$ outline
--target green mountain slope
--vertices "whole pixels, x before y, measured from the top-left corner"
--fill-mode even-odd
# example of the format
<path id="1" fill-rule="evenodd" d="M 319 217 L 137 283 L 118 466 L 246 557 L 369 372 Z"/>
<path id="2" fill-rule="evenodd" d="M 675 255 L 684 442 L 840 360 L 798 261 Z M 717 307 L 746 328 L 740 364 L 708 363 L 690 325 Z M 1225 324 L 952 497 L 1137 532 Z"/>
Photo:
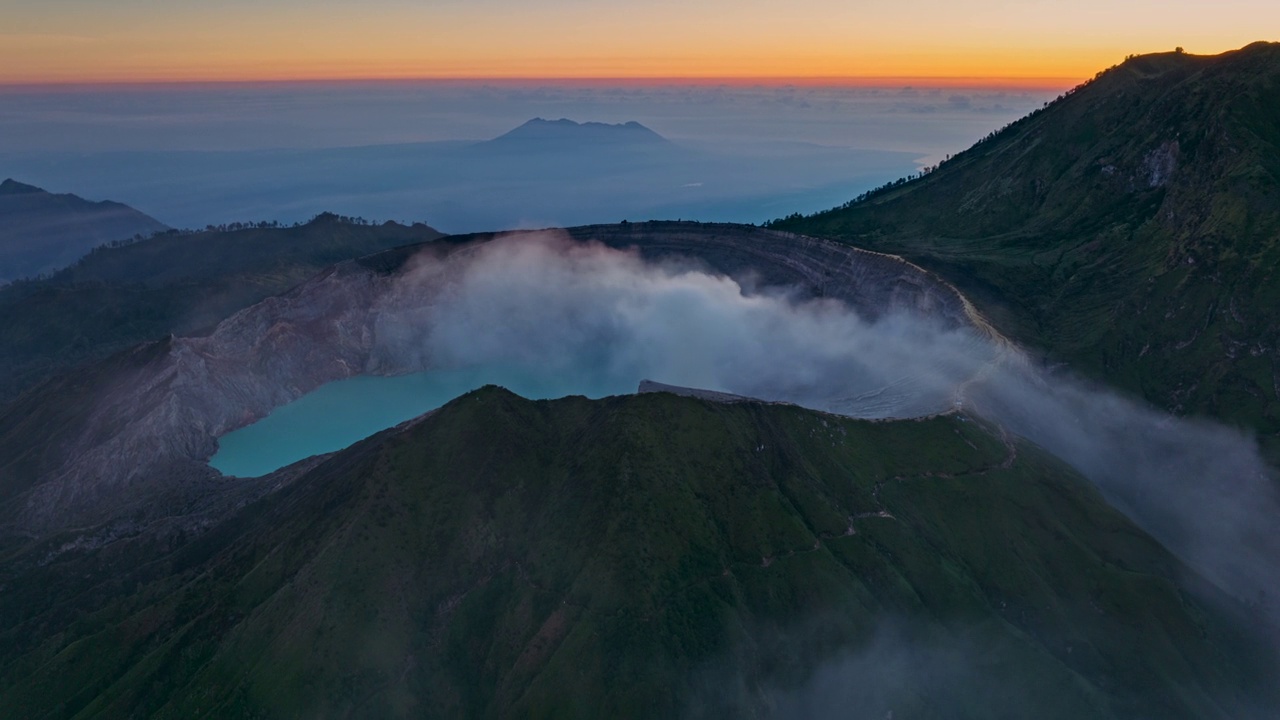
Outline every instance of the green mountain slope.
<path id="1" fill-rule="evenodd" d="M 1247 647 L 1189 572 L 1055 459 L 962 416 L 880 423 L 842 419 L 789 406 L 721 405 L 665 394 L 533 402 L 492 387 L 464 396 L 417 423 L 378 435 L 327 459 L 284 488 L 202 535 L 139 536 L 80 552 L 69 537 L 0 565 L 0 706 L 20 717 L 601 717 L 760 716 L 805 693 L 809 673 L 894 626 L 905 648 L 973 647 L 942 667 L 925 665 L 893 678 L 844 677 L 844 688 L 872 682 L 854 716 L 877 717 L 1233 717 L 1248 703 L 1275 702 L 1254 694 L 1276 670 Z"/>
<path id="2" fill-rule="evenodd" d="M 424 225 L 360 225 L 325 214 L 305 226 L 166 234 L 119 248 L 101 248 L 74 265 L 43 281 L 14 283 L 0 290 L 0 402 L 10 400 L 23 390 L 77 363 L 96 360 L 144 341 L 160 339 L 170 334 L 189 335 L 205 330 L 236 311 L 291 288 L 332 264 L 407 244 L 433 240 L 443 235 Z"/>
<path id="3" fill-rule="evenodd" d="M 1259 43 L 1214 58 L 1172 53 L 1133 58 L 919 178 L 826 213 L 780 222 L 784 229 L 848 240 L 858 245 L 902 255 L 953 280 L 1012 335 L 1087 374 L 1124 387 L 1161 406 L 1185 413 L 1205 413 L 1262 431 L 1274 445 L 1280 432 L 1280 99 L 1280 43 Z"/>

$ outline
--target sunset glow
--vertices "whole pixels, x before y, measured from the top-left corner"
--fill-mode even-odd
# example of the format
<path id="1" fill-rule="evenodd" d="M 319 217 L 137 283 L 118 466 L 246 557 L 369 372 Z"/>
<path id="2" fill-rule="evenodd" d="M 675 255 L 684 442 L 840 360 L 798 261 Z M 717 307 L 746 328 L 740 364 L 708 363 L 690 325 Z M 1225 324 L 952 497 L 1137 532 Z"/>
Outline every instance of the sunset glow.
<path id="1" fill-rule="evenodd" d="M 1235 0 L 1212 5 L 1189 2 L 1004 2 L 988 0 L 961 3 L 921 0 L 892 3 L 801 0 L 792 4 L 714 0 L 694 4 L 649 0 L 615 5 L 562 0 L 535 5 L 507 0 L 419 3 L 385 0 L 357 4 L 279 0 L 193 4 L 127 0 L 110 4 L 79 0 L 56 3 L 0 0 L 6 26 L 0 32 L 0 84 L 397 78 L 613 78 L 738 79 L 825 78 L 867 82 L 927 78 L 938 84 L 1006 84 L 1050 87 L 1078 81 L 1130 54 L 1172 50 L 1176 44 L 1193 53 L 1215 54 L 1260 39 L 1259 30 L 1280 27 L 1280 7 L 1268 0 Z"/>

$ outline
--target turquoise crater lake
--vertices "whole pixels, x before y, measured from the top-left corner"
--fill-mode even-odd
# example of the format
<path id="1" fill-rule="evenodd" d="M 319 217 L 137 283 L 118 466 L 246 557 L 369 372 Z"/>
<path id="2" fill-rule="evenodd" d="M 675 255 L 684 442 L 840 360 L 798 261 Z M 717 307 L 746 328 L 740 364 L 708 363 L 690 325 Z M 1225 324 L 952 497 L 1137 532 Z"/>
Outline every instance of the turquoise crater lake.
<path id="1" fill-rule="evenodd" d="M 257 477 L 306 458 L 343 449 L 360 440 L 439 407 L 461 395 L 488 384 L 500 385 L 529 399 L 548 399 L 573 394 L 596 398 L 634 392 L 638 381 L 624 384 L 616 380 L 577 378 L 551 380 L 544 374 L 515 369 L 488 367 L 457 370 L 440 370 L 393 377 L 360 376 L 329 383 L 300 398 L 275 410 L 262 420 L 219 437 L 219 449 L 209 464 L 226 476 Z"/>

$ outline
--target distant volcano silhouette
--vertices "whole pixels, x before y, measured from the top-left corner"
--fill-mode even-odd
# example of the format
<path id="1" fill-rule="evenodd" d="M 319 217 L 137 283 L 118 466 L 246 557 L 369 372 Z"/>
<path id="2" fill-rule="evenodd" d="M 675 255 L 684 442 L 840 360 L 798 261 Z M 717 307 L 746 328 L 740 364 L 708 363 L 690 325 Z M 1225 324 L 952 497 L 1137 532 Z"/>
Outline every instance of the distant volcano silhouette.
<path id="1" fill-rule="evenodd" d="M 651 146 L 669 144 L 666 139 L 654 131 L 635 121 L 618 124 L 595 122 L 580 123 L 569 119 L 548 120 L 541 118 L 535 118 L 494 139 L 480 144 L 486 146 L 540 145 L 570 143 L 578 145 L 646 145 Z"/>

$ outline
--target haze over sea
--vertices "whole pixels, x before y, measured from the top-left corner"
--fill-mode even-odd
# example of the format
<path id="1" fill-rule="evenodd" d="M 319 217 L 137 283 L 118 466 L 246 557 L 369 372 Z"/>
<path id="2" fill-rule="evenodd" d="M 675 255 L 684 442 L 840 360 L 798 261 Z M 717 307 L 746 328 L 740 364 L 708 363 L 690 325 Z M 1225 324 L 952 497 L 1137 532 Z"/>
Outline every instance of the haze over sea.
<path id="1" fill-rule="evenodd" d="M 818 211 L 944 158 L 1056 96 L 1062 89 L 1042 90 L 817 85 L 564 81 L 368 81 L 364 82 L 0 88 L 0 175 L 17 177 L 50 190 L 125 202 L 173 226 L 192 227 L 258 220 L 299 221 L 325 211 L 377 220 L 422 221 L 449 232 L 648 219 L 758 222 L 790 213 Z M 497 137 L 535 117 L 611 123 L 639 122 L 670 141 L 674 162 L 605 162 L 589 146 L 559 152 L 556 163 L 517 153 L 477 162 L 466 154 L 475 143 Z"/>

